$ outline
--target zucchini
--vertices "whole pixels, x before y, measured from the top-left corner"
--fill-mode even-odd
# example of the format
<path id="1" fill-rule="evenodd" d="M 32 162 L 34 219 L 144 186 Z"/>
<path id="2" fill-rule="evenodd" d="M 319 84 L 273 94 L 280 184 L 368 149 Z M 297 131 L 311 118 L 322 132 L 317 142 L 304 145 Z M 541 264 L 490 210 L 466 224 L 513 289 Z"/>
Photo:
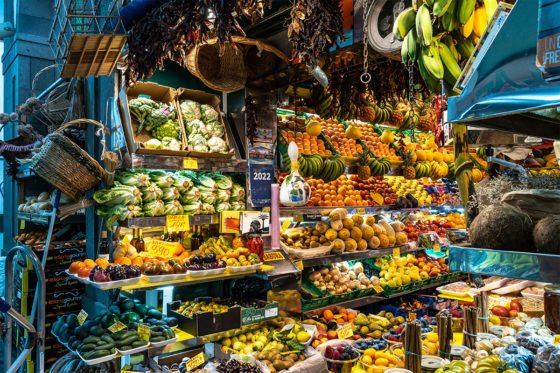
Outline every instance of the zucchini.
<path id="1" fill-rule="evenodd" d="M 107 334 L 103 334 L 105 335 L 101 336 L 101 340 L 107 343 L 113 343 L 116 341 Z"/>
<path id="2" fill-rule="evenodd" d="M 96 348 L 96 344 L 90 343 L 88 344 L 81 344 L 78 348 L 78 350 L 80 353 L 94 350 Z"/>
<path id="3" fill-rule="evenodd" d="M 104 343 L 106 344 L 98 345 L 96 346 L 95 350 L 110 350 L 110 349 L 115 347 L 115 344 L 113 343 Z"/>
<path id="4" fill-rule="evenodd" d="M 139 340 L 139 336 L 136 334 L 126 339 L 122 340 L 116 342 L 116 346 L 120 349 L 122 345 L 123 346 L 129 345 L 133 342 Z"/>
<path id="5" fill-rule="evenodd" d="M 83 339 L 83 341 L 82 342 L 86 344 L 97 344 L 100 340 L 100 338 L 96 336 L 88 336 L 87 338 Z"/>
<path id="6" fill-rule="evenodd" d="M 166 340 L 167 339 L 163 336 L 160 336 L 152 338 L 149 340 L 152 342 L 161 342 Z"/>
<path id="7" fill-rule="evenodd" d="M 132 347 L 135 348 L 147 345 L 147 342 L 143 340 L 138 340 L 140 341 L 136 341 L 131 344 Z"/>

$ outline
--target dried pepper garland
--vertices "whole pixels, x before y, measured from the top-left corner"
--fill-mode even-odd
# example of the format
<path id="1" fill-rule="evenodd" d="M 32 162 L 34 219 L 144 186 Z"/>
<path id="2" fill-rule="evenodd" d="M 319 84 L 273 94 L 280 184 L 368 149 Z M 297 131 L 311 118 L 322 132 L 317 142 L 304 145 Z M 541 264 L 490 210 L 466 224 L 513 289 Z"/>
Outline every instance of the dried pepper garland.
<path id="1" fill-rule="evenodd" d="M 245 35 L 237 19 L 242 16 L 248 18 L 254 22 L 262 17 L 264 8 L 271 6 L 271 0 L 239 0 L 235 1 L 217 0 L 171 0 L 149 13 L 129 31 L 126 79 L 128 83 L 132 84 L 139 79 L 149 79 L 157 68 L 162 68 L 165 60 L 171 60 L 183 65 L 188 51 L 194 45 L 207 39 L 215 34 L 220 43 L 230 41 L 233 34 Z"/>
<path id="2" fill-rule="evenodd" d="M 312 59 L 321 55 L 327 55 L 330 48 L 337 45 L 337 39 L 344 40 L 343 21 L 340 0 L 295 0 L 291 12 L 291 22 L 288 29 L 288 36 L 292 45 L 293 53 L 293 59 L 299 58 L 305 62 L 310 62 Z"/>
<path id="3" fill-rule="evenodd" d="M 245 100 L 245 112 L 246 118 L 245 118 L 247 130 L 247 136 L 250 142 L 251 146 L 254 145 L 254 141 L 256 137 L 256 132 L 258 125 L 258 118 L 256 102 L 254 97 L 248 95 Z"/>

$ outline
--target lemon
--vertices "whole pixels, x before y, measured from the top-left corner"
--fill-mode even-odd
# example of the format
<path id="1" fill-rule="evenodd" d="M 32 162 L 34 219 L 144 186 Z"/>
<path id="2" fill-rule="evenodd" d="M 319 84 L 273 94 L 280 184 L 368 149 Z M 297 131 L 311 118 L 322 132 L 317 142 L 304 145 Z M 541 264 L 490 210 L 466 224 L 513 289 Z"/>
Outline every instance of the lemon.
<path id="1" fill-rule="evenodd" d="M 307 342 L 311 336 L 310 335 L 307 331 L 301 331 L 297 333 L 297 338 L 298 342 L 303 343 Z"/>
<path id="2" fill-rule="evenodd" d="M 306 131 L 309 135 L 317 137 L 315 136 L 317 136 L 321 133 L 322 129 L 320 122 L 313 120 L 309 122 L 306 127 Z"/>

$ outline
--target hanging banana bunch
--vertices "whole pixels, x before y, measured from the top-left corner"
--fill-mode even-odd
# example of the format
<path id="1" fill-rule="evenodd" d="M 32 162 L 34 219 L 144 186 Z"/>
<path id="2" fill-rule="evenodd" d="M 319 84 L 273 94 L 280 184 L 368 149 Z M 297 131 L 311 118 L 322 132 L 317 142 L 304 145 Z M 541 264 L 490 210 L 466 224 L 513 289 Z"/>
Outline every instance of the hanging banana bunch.
<path id="1" fill-rule="evenodd" d="M 456 83 L 461 73 L 461 65 L 469 59 L 485 30 L 497 7 L 497 0 L 425 0 L 421 2 L 414 2 L 413 6 L 406 9 L 398 15 L 393 26 L 393 33 L 396 39 L 402 40 L 401 55 L 402 60 L 406 65 L 410 61 L 417 63 L 419 71 L 428 89 L 434 93 L 440 91 L 440 83 L 442 79 L 446 88 L 450 90 Z"/>

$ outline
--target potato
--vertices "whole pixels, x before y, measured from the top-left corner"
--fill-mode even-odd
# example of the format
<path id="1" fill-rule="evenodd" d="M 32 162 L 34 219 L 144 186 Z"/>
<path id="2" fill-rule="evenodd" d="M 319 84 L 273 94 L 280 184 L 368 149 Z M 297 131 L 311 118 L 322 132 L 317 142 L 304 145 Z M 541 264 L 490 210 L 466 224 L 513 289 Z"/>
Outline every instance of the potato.
<path id="1" fill-rule="evenodd" d="M 281 360 L 275 360 L 273 363 L 273 367 L 278 371 L 279 371 L 290 368 L 289 367 L 289 365 L 285 362 Z"/>
<path id="2" fill-rule="evenodd" d="M 289 369 L 291 367 L 295 364 L 295 361 L 292 359 L 288 357 L 286 358 L 285 358 L 284 362 L 286 363 L 287 367 L 284 369 Z"/>
<path id="3" fill-rule="evenodd" d="M 294 353 L 290 354 L 286 357 L 294 361 L 296 361 L 298 358 L 298 354 Z"/>

